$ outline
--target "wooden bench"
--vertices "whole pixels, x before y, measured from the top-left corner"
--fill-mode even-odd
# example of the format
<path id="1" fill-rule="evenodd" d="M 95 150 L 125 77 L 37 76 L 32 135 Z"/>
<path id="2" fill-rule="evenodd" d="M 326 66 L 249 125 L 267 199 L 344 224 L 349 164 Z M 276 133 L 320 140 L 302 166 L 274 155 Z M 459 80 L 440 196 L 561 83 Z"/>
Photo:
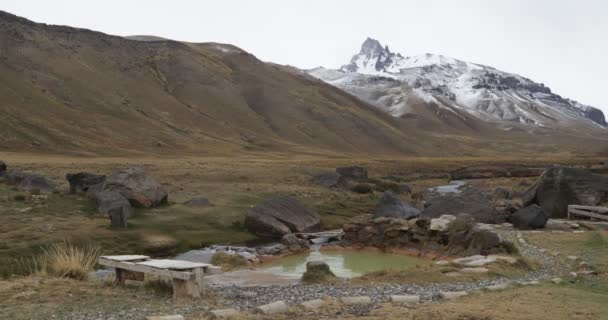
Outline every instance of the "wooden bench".
<path id="1" fill-rule="evenodd" d="M 568 205 L 568 219 L 572 219 L 573 216 L 582 216 L 587 217 L 593 219 L 608 220 L 608 208 L 604 207 L 585 206 L 579 205 Z"/>
<path id="2" fill-rule="evenodd" d="M 98 258 L 98 263 L 101 265 L 114 268 L 116 276 L 116 283 L 123 285 L 126 280 L 132 280 L 143 281 L 145 274 L 149 274 L 171 279 L 172 280 L 173 294 L 174 298 L 178 298 L 186 296 L 195 297 L 199 297 L 203 291 L 203 277 L 205 273 L 211 273 L 217 271 L 218 267 L 209 264 L 192 262 L 179 260 L 161 259 L 150 259 L 150 257 L 142 255 L 119 255 L 117 256 L 102 256 Z"/>

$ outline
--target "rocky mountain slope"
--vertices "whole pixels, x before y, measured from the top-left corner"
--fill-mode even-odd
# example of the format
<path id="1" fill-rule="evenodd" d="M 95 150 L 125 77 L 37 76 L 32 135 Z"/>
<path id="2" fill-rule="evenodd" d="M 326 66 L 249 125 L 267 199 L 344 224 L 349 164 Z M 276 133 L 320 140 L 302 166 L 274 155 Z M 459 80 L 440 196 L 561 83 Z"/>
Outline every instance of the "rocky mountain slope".
<path id="1" fill-rule="evenodd" d="M 383 71 L 373 75 L 347 71 L 348 68 L 364 66 L 357 61 L 341 70 L 318 70 L 318 74 L 335 74 L 336 83 L 328 80 L 333 86 L 296 68 L 261 61 L 248 52 L 228 44 L 179 42 L 152 36 L 117 37 L 89 30 L 36 23 L 0 10 L 0 151 L 96 155 L 155 154 L 180 155 L 262 153 L 266 156 L 292 154 L 331 155 L 483 155 L 557 152 L 595 154 L 600 151 L 608 153 L 606 137 L 596 135 L 597 131 L 566 133 L 538 126 L 531 136 L 527 130 L 500 130 L 470 113 L 443 102 L 452 101 L 443 95 L 426 93 L 435 90 L 427 86 L 413 87 Z M 388 65 L 385 52 L 368 52 L 369 56 Z M 352 79 L 353 91 L 337 84 L 340 79 Z M 393 109 L 392 116 L 377 107 L 379 101 Z M 580 108 L 574 106 L 564 114 L 576 117 Z M 602 128 L 597 114 L 595 123 L 589 117 L 586 122 Z M 390 53 L 391 61 L 400 58 Z M 439 103 L 426 101 L 435 98 Z"/>
<path id="2" fill-rule="evenodd" d="M 301 74 L 290 72 L 279 66 L 262 62 L 252 55 L 232 45 L 213 43 L 198 44 L 177 42 L 150 36 L 139 36 L 129 39 L 78 28 L 40 24 L 0 11 L 0 150 L 51 151 L 93 153 L 148 152 L 161 153 L 213 153 L 247 151 L 292 151 L 318 153 L 366 152 L 412 154 L 420 151 L 422 145 L 400 128 L 399 123 L 374 107 L 342 91 Z"/>
<path id="3" fill-rule="evenodd" d="M 353 56 L 350 63 L 337 70 L 319 68 L 308 70 L 309 74 L 335 86 L 345 90 L 375 105 L 396 117 L 416 116 L 421 114 L 420 105 L 435 109 L 435 114 L 459 118 L 464 122 L 472 122 L 476 120 L 497 124 L 503 129 L 513 129 L 515 125 L 524 124 L 523 128 L 537 127 L 557 129 L 579 129 L 584 128 L 605 129 L 608 125 L 604 116 L 600 110 L 557 95 L 544 85 L 518 75 L 505 72 L 486 66 L 463 61 L 441 55 L 427 54 L 406 57 L 398 53 L 391 52 L 387 46 L 383 46 L 376 40 L 368 38 L 363 44 L 359 53 Z"/>

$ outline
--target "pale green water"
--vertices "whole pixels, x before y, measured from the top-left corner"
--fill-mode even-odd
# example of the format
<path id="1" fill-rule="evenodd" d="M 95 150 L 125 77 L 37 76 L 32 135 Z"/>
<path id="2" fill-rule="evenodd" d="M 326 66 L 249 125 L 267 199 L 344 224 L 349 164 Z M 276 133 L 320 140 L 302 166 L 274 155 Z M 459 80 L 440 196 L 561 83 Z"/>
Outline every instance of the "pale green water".
<path id="1" fill-rule="evenodd" d="M 357 277 L 370 272 L 385 270 L 402 270 L 412 268 L 419 264 L 425 264 L 424 260 L 404 255 L 391 254 L 372 251 L 344 251 L 312 252 L 300 255 L 294 255 L 279 259 L 262 265 L 259 269 L 275 274 L 300 277 L 306 271 L 306 263 L 309 261 L 318 260 L 325 261 L 330 267 L 336 276 L 347 278 Z"/>

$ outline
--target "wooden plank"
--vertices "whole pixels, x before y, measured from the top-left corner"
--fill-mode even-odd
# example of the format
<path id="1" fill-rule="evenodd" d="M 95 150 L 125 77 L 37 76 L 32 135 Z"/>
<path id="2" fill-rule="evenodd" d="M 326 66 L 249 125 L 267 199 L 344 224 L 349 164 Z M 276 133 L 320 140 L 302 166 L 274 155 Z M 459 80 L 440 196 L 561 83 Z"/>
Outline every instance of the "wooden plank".
<path id="1" fill-rule="evenodd" d="M 576 215 L 589 217 L 599 219 L 608 220 L 608 215 L 602 215 L 600 214 L 583 211 L 571 208 L 570 210 L 569 208 L 569 212 Z"/>
<path id="2" fill-rule="evenodd" d="M 113 256 L 101 256 L 100 258 L 108 259 L 109 260 L 126 262 L 131 261 L 135 261 L 146 260 L 150 258 L 149 256 L 141 255 L 117 255 Z"/>
<path id="3" fill-rule="evenodd" d="M 579 205 L 568 205 L 568 208 L 577 209 L 589 210 L 601 213 L 608 213 L 608 208 L 604 207 L 587 206 Z"/>
<path id="4" fill-rule="evenodd" d="M 136 263 L 139 265 L 143 265 L 147 266 L 161 269 L 184 270 L 188 270 L 198 268 L 205 268 L 211 265 L 210 264 L 202 263 L 197 263 L 188 261 L 165 259 L 160 259 L 158 260 L 149 260 Z"/>
<path id="5" fill-rule="evenodd" d="M 194 273 L 191 272 L 160 269 L 144 265 L 142 265 L 130 262 L 122 262 L 110 260 L 100 257 L 97 262 L 101 265 L 138 272 L 140 272 L 177 279 L 185 280 L 189 280 L 194 278 Z"/>

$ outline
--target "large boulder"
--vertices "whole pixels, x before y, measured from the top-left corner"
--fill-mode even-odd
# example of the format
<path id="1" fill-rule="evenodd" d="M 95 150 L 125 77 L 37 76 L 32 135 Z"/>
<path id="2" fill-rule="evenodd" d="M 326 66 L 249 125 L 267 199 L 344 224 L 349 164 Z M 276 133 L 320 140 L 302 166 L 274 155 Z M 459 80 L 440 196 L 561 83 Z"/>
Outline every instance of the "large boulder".
<path id="1" fill-rule="evenodd" d="M 121 228 L 127 228 L 127 219 L 133 214 L 133 209 L 130 203 L 120 192 L 104 190 L 96 193 L 95 196 L 98 212 L 109 216 L 112 227 Z"/>
<path id="2" fill-rule="evenodd" d="M 105 179 L 105 175 L 98 175 L 91 173 L 83 172 L 72 174 L 68 173 L 66 176 L 66 180 L 70 183 L 70 193 L 74 194 L 78 193 L 82 194 L 86 194 L 92 186 L 97 186 L 101 187 Z"/>
<path id="3" fill-rule="evenodd" d="M 553 167 L 546 170 L 538 179 L 521 197 L 524 205 L 535 203 L 541 206 L 548 217 L 553 218 L 567 218 L 567 206 L 572 204 L 594 206 L 601 204 L 608 200 L 608 177 L 603 175 L 595 174 L 583 169 L 562 167 Z"/>
<path id="4" fill-rule="evenodd" d="M 527 230 L 544 228 L 548 220 L 548 216 L 544 212 L 543 208 L 535 204 L 519 210 L 514 213 L 509 219 L 509 220 L 513 225 L 516 229 Z"/>
<path id="5" fill-rule="evenodd" d="M 144 169 L 140 167 L 133 167 L 126 169 L 116 171 L 106 178 L 102 188 L 105 191 L 116 191 L 120 193 L 134 206 L 148 208 L 158 206 L 166 203 L 168 199 L 168 195 L 163 186 L 146 173 Z"/>
<path id="6" fill-rule="evenodd" d="M 302 205 L 298 200 L 288 196 L 275 196 L 257 205 L 249 210 L 246 217 L 245 225 L 249 231 L 261 237 L 282 238 L 285 234 L 317 231 L 320 227 L 320 218 L 318 214 Z"/>
<path id="7" fill-rule="evenodd" d="M 348 179 L 357 180 L 361 180 L 366 179 L 368 178 L 368 174 L 367 169 L 364 168 L 359 166 L 352 166 L 348 167 L 342 167 L 336 168 L 336 172 L 341 176 Z"/>
<path id="8" fill-rule="evenodd" d="M 436 218 L 442 215 L 447 214 L 456 216 L 466 214 L 474 218 L 476 222 L 489 223 L 502 223 L 506 221 L 506 217 L 497 213 L 495 209 L 495 205 L 490 197 L 481 191 L 473 188 L 468 188 L 461 192 L 457 193 L 451 193 L 440 195 L 430 199 L 425 203 L 425 207 L 421 214 L 422 217 Z"/>
<path id="9" fill-rule="evenodd" d="M 54 183 L 45 177 L 39 174 L 34 173 L 32 174 L 26 174 L 20 181 L 17 186 L 18 190 L 26 191 L 32 193 L 40 193 L 47 194 L 54 193 L 57 189 Z"/>
<path id="10" fill-rule="evenodd" d="M 386 191 L 383 195 L 378 204 L 375 208 L 373 212 L 373 218 L 383 217 L 387 217 L 409 219 L 414 218 L 420 215 L 420 210 L 416 208 L 411 206 L 407 203 L 403 201 L 391 191 Z"/>

